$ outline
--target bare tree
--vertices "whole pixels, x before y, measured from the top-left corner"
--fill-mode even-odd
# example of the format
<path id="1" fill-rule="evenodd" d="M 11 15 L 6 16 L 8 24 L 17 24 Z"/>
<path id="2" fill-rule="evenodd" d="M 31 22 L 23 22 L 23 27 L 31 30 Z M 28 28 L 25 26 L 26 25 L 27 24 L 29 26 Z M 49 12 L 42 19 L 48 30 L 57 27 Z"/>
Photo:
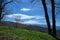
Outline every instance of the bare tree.
<path id="1" fill-rule="evenodd" d="M 17 17 L 16 15 L 12 15 L 16 22 L 15 27 L 17 28 L 19 21 L 20 23 L 20 18 L 19 17 L 21 16 Z"/>
<path id="2" fill-rule="evenodd" d="M 48 14 L 47 9 L 47 8 L 45 0 L 41 0 L 44 8 L 45 14 L 46 21 L 48 28 L 48 32 L 51 36 L 51 27 Z"/>
<path id="3" fill-rule="evenodd" d="M 12 0 L 11 0 L 8 2 L 5 1 L 7 0 L 0 0 L 0 23 L 2 18 L 3 20 L 3 18 L 6 14 L 6 13 L 4 14 L 2 13 L 6 10 L 4 9 L 6 5 L 14 1 Z"/>
<path id="4" fill-rule="evenodd" d="M 55 14 L 55 4 L 54 0 L 51 0 L 52 8 L 52 22 L 53 26 L 52 24 L 53 30 L 53 36 L 56 36 L 56 25 Z"/>
<path id="5" fill-rule="evenodd" d="M 45 1 L 47 0 L 41 0 L 43 5 L 45 13 L 46 22 L 48 27 L 48 33 L 51 34 L 51 27 L 49 18 L 47 10 L 46 2 Z M 31 0 L 31 3 L 36 2 L 33 4 L 35 5 L 35 3 L 40 1 L 40 0 L 38 0 L 34 1 L 36 0 Z M 50 1 L 51 0 L 49 0 L 49 1 Z"/>

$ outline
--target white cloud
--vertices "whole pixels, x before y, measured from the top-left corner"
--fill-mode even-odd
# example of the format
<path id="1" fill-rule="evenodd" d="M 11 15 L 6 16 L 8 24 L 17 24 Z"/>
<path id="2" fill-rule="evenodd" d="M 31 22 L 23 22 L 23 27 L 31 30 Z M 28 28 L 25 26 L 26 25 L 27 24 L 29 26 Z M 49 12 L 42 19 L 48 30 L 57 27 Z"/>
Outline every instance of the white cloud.
<path id="1" fill-rule="evenodd" d="M 22 22 L 24 24 L 45 24 L 47 23 L 43 23 L 33 20 L 30 20 Z"/>
<path id="2" fill-rule="evenodd" d="M 11 15 L 6 15 L 6 17 L 15 18 L 17 15 L 19 19 L 23 20 L 26 19 L 30 19 L 28 21 L 24 21 L 21 23 L 26 24 L 46 24 L 44 23 L 39 21 L 33 20 L 32 19 L 32 18 L 36 19 L 40 19 L 38 20 L 43 19 L 44 19 L 44 16 L 33 16 L 22 14 L 9 14 Z"/>
<path id="3" fill-rule="evenodd" d="M 6 17 L 12 17 L 13 18 L 18 16 L 18 18 L 23 19 L 30 19 L 34 18 L 35 19 L 43 19 L 45 17 L 43 16 L 33 16 L 22 14 L 13 14 L 9 15 L 6 15 Z"/>
<path id="4" fill-rule="evenodd" d="M 12 17 L 12 15 L 4 15 L 7 17 Z"/>
<path id="5" fill-rule="evenodd" d="M 30 11 L 32 9 L 27 8 L 23 8 L 19 10 L 26 11 Z"/>
<path id="6" fill-rule="evenodd" d="M 38 22 L 33 20 L 29 20 L 29 21 L 22 22 L 25 24 L 41 24 Z"/>
<path id="7" fill-rule="evenodd" d="M 43 19 L 45 17 L 43 16 L 35 16 L 35 19 Z"/>

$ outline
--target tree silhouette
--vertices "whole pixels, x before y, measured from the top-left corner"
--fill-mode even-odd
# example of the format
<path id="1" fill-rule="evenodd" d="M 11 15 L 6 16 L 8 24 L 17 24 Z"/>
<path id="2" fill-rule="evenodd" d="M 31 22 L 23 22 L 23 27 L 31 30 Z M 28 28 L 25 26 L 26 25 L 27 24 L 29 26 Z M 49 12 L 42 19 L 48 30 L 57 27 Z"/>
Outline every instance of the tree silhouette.
<path id="1" fill-rule="evenodd" d="M 16 25 L 15 27 L 17 28 L 18 24 L 20 21 L 20 16 L 17 17 L 16 15 L 12 15 L 16 22 L 15 26 Z"/>
<path id="2" fill-rule="evenodd" d="M 52 24 L 53 30 L 52 28 L 53 32 L 53 36 L 56 36 L 56 25 L 55 14 L 55 4 L 54 0 L 51 0 L 52 8 L 52 22 L 53 26 Z"/>
<path id="3" fill-rule="evenodd" d="M 2 12 L 6 11 L 4 10 L 6 9 L 4 9 L 6 5 L 14 1 L 12 0 L 8 2 L 5 1 L 7 0 L 0 0 L 0 23 L 2 18 L 3 20 L 3 17 L 7 14 Z"/>
<path id="4" fill-rule="evenodd" d="M 51 27 L 48 14 L 46 5 L 45 0 L 41 0 L 44 8 L 45 14 L 46 21 L 48 28 L 48 32 L 51 36 Z"/>

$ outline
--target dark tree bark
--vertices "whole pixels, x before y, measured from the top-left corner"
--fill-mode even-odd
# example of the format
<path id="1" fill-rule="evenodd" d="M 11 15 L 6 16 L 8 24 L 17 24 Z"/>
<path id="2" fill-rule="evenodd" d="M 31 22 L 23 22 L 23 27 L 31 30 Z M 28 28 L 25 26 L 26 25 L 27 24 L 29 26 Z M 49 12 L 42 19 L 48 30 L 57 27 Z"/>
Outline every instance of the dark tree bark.
<path id="1" fill-rule="evenodd" d="M 11 3 L 11 2 L 13 2 L 13 0 L 9 1 L 9 2 L 5 2 L 5 0 L 0 0 L 0 23 L 3 18 L 5 14 L 2 15 L 3 10 L 4 11 L 4 9 L 7 4 Z M 4 3 L 5 2 L 5 3 Z"/>
<path id="2" fill-rule="evenodd" d="M 41 0 L 44 8 L 45 14 L 46 21 L 48 28 L 48 32 L 51 36 L 51 27 L 48 14 L 46 5 L 45 0 Z"/>
<path id="3" fill-rule="evenodd" d="M 52 8 L 52 22 L 53 26 L 52 24 L 53 30 L 52 28 L 53 34 L 53 36 L 56 36 L 56 25 L 55 14 L 55 4 L 54 0 L 51 0 Z"/>

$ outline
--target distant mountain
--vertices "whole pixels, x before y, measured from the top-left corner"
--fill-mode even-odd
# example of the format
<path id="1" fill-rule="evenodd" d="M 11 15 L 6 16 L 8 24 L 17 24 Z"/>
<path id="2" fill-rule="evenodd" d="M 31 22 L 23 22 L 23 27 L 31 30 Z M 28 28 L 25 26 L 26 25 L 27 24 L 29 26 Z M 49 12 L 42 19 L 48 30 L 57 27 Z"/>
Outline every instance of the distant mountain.
<path id="1" fill-rule="evenodd" d="M 19 27 L 24 28 L 26 25 L 19 23 L 11 22 L 7 21 L 3 21 L 0 23 L 1 27 L 3 24 L 3 26 L 14 27 L 21 28 Z"/>
<path id="2" fill-rule="evenodd" d="M 27 27 L 25 29 L 37 31 L 48 33 L 48 29 L 47 29 L 46 25 L 39 25 L 41 26 L 37 25 L 27 25 Z M 60 28 L 58 25 L 59 29 L 59 30 L 56 30 L 57 35 L 60 35 Z M 42 28 L 42 26 L 43 26 L 43 27 Z"/>
<path id="3" fill-rule="evenodd" d="M 47 28 L 47 25 L 37 25 L 41 27 Z M 60 26 L 56 26 L 56 30 L 60 30 Z M 52 29 L 52 26 L 51 27 Z"/>

